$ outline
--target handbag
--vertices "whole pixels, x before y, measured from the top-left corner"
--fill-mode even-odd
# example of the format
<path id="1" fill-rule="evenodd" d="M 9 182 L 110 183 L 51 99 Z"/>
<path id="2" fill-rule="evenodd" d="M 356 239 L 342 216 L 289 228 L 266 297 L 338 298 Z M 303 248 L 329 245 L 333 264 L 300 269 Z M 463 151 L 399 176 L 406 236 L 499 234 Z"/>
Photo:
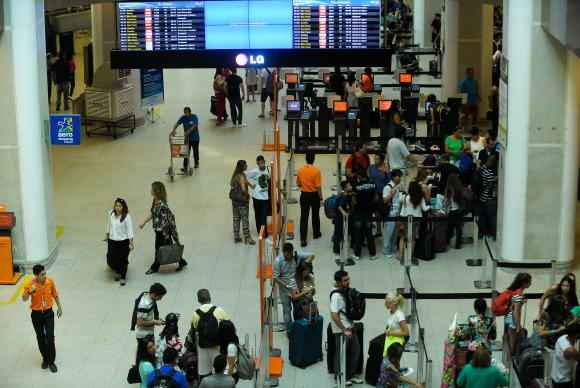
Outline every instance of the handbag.
<path id="1" fill-rule="evenodd" d="M 233 202 L 240 203 L 244 203 L 248 201 L 249 199 L 246 193 L 244 192 L 239 184 L 236 184 L 230 188 L 229 197 Z"/>
<path id="2" fill-rule="evenodd" d="M 183 255 L 184 246 L 178 243 L 171 244 L 162 246 L 158 249 L 157 254 L 156 261 L 161 265 L 171 264 L 179 262 Z"/>
<path id="3" fill-rule="evenodd" d="M 127 377 L 127 382 L 130 384 L 134 384 L 141 383 L 142 381 L 140 376 L 139 369 L 138 365 L 134 365 L 129 369 Z"/>

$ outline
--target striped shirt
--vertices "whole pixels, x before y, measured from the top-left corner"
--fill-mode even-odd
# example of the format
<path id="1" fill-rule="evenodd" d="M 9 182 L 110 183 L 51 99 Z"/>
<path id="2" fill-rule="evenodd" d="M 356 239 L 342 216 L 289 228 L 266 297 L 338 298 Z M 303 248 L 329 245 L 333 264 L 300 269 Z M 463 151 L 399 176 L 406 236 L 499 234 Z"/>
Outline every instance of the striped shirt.
<path id="1" fill-rule="evenodd" d="M 519 290 L 514 291 L 513 295 L 512 295 L 508 312 L 506 315 L 505 322 L 506 325 L 513 329 L 516 329 L 516 323 L 514 322 L 513 315 L 513 309 L 516 303 L 523 303 L 525 302 L 525 298 L 523 294 L 523 290 L 521 289 L 517 289 Z"/>
<path id="2" fill-rule="evenodd" d="M 479 196 L 479 202 L 485 203 L 496 198 L 497 194 L 497 174 L 486 166 L 483 166 L 480 171 L 481 185 Z"/>

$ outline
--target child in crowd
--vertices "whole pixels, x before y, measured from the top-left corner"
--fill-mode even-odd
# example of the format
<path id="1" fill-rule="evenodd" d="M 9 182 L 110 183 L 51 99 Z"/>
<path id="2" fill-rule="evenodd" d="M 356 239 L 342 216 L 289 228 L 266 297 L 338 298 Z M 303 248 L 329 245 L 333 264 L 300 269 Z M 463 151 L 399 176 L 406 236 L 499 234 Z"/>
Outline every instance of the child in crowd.
<path id="1" fill-rule="evenodd" d="M 167 348 L 171 348 L 175 349 L 180 357 L 184 354 L 186 349 L 182 340 L 179 335 L 178 326 L 179 315 L 174 313 L 168 313 L 165 319 L 165 325 L 163 330 L 159 336 L 159 340 L 157 343 L 157 351 L 156 353 L 158 366 L 163 364 L 163 354 Z"/>
<path id="2" fill-rule="evenodd" d="M 333 250 L 336 260 L 340 260 L 341 246 L 344 239 L 344 220 L 350 214 L 352 203 L 352 185 L 347 181 L 342 181 L 340 194 L 338 194 L 337 204 L 338 210 L 336 218 L 333 221 L 334 225 L 333 244 Z"/>

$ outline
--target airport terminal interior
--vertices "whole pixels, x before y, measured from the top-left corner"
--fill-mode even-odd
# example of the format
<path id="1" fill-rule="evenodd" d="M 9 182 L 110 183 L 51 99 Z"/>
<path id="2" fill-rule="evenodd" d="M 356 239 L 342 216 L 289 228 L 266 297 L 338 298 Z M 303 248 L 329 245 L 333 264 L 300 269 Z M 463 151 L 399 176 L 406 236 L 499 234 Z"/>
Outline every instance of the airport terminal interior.
<path id="1" fill-rule="evenodd" d="M 224 310 L 252 361 L 252 377 L 244 378 L 240 347 L 233 362 L 228 347 L 222 358 L 235 364 L 239 387 L 309 388 L 354 386 L 489 387 L 580 387 L 574 357 L 562 356 L 562 337 L 576 349 L 579 311 L 574 278 L 579 271 L 578 162 L 580 119 L 580 8 L 574 0 L 493 0 L 206 1 L 106 2 L 81 0 L 0 0 L 0 112 L 4 122 L 0 134 L 0 387 L 109 388 L 129 387 L 128 373 L 135 364 L 143 313 L 138 311 L 138 330 L 130 330 L 135 299 L 159 282 L 167 292 L 157 303 L 160 318 L 168 328 L 168 313 L 177 314 L 181 359 L 193 352 L 199 372 L 207 352 L 197 332 L 197 346 L 186 347 L 201 288 L 210 291 L 212 304 Z M 335 339 L 326 332 L 335 317 L 343 323 L 357 296 L 332 293 L 338 271 L 343 269 L 367 306 L 363 316 L 355 319 L 360 349 L 345 348 L 335 367 Z M 166 249 L 168 264 L 150 270 L 162 250 L 155 247 L 165 227 L 152 212 L 152 195 L 163 185 L 187 266 Z M 305 265 L 310 270 L 316 292 L 292 303 L 295 315 L 285 327 L 286 297 L 277 297 L 279 266 Z M 111 266 L 119 246 L 107 240 L 127 225 L 111 212 L 116 203 L 126 204 L 134 232 L 125 279 Z M 43 361 L 32 320 L 53 308 L 55 359 Z M 259 234 L 252 187 L 248 206 L 232 200 L 245 181 L 264 188 L 270 215 Z M 474 359 L 486 358 L 506 381 L 467 376 Z M 399 293 L 404 301 L 399 307 L 409 331 L 394 337 L 392 305 Z M 34 272 L 42 264 L 58 292 L 59 308 Z M 185 387 L 231 387 L 228 379 L 221 383 L 187 374 Z M 402 177 L 398 206 L 380 188 Z M 309 206 L 320 214 L 319 232 L 310 214 L 305 235 L 300 222 Z M 263 18 L 274 24 L 287 15 L 284 27 L 253 31 Z M 266 184 L 255 178 L 259 154 L 266 160 Z M 500 300 L 524 272 L 532 276 L 509 292 L 503 312 Z M 236 125 L 230 103 L 240 96 L 242 116 Z M 312 156 L 322 178 L 313 187 L 310 179 Z M 162 366 L 166 345 L 156 326 L 154 342 L 164 342 L 156 367 Z M 362 366 L 352 377 L 348 364 L 356 354 Z M 198 119 L 192 136 L 185 106 Z M 187 142 L 199 144 L 199 161 L 195 160 Z M 483 314 L 474 311 L 474 301 L 484 299 Z M 298 252 L 282 259 L 287 242 Z M 342 297 L 344 310 L 335 310 L 334 296 Z M 235 236 L 232 215 L 243 218 Z M 235 170 L 241 159 L 248 165 L 245 173 Z M 235 19 L 243 7 L 250 19 Z M 201 9 L 205 22 L 192 21 Z M 393 242 L 388 253 L 384 243 L 386 235 Z M 181 169 L 184 151 L 190 167 Z M 488 328 L 495 319 L 496 336 Z M 364 27 L 353 27 L 362 18 Z"/>

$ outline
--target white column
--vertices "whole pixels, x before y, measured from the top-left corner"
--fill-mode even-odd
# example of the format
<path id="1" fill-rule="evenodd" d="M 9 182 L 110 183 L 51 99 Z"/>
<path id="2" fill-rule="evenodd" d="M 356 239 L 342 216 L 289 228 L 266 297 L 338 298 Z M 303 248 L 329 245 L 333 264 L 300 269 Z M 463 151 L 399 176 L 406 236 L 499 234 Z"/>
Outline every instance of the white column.
<path id="1" fill-rule="evenodd" d="M 414 44 L 416 44 L 420 47 L 425 47 L 425 0 L 414 0 L 413 5 L 413 30 Z"/>
<path id="2" fill-rule="evenodd" d="M 575 258 L 576 207 L 578 184 L 578 170 L 579 166 L 578 155 L 578 142 L 579 138 L 578 133 L 580 129 L 580 113 L 578 109 L 580 105 L 580 59 L 571 53 L 568 53 L 567 88 L 566 94 L 565 123 L 564 161 L 562 174 L 563 176 L 561 199 L 562 206 L 560 208 L 561 216 L 559 250 L 558 258 L 562 261 L 567 262 L 572 262 Z"/>
<path id="3" fill-rule="evenodd" d="M 530 99 L 532 35 L 533 13 L 534 5 L 517 1 L 509 1 L 508 43 L 509 51 L 507 55 L 509 59 L 508 78 L 508 149 L 503 154 L 504 175 L 506 184 L 504 190 L 503 203 L 502 216 L 501 255 L 506 258 L 520 259 L 524 257 L 528 163 L 528 137 L 530 125 Z"/>
<path id="4" fill-rule="evenodd" d="M 444 6 L 445 8 L 442 23 L 443 27 L 443 45 L 442 74 L 442 100 L 445 101 L 450 97 L 456 96 L 458 89 L 458 43 L 459 21 L 459 0 L 445 0 Z"/>
<path id="5" fill-rule="evenodd" d="M 93 67 L 95 71 L 105 62 L 104 58 L 107 53 L 104 52 L 103 41 L 103 30 L 102 26 L 103 12 L 103 4 L 91 4 L 91 35 L 93 55 Z"/>
<path id="6" fill-rule="evenodd" d="M 15 120 L 17 145 L 19 193 L 20 197 L 20 210 L 17 214 L 17 222 L 21 228 L 23 247 L 19 247 L 26 264 L 48 260 L 54 247 L 55 233 L 52 223 L 52 194 L 49 147 L 45 130 L 48 117 L 44 24 L 44 2 L 40 0 L 9 0 L 5 6 L 9 18 L 8 35 L 11 42 L 11 51 L 13 82 L 14 86 L 12 92 L 14 97 L 13 112 Z"/>
<path id="7" fill-rule="evenodd" d="M 479 92 L 482 99 L 480 106 L 480 117 L 484 117 L 489 108 L 488 98 L 491 94 L 492 80 L 491 71 L 492 65 L 493 35 L 493 16 L 494 6 L 490 4 L 481 4 L 481 62 L 479 67 L 480 71 Z"/>

